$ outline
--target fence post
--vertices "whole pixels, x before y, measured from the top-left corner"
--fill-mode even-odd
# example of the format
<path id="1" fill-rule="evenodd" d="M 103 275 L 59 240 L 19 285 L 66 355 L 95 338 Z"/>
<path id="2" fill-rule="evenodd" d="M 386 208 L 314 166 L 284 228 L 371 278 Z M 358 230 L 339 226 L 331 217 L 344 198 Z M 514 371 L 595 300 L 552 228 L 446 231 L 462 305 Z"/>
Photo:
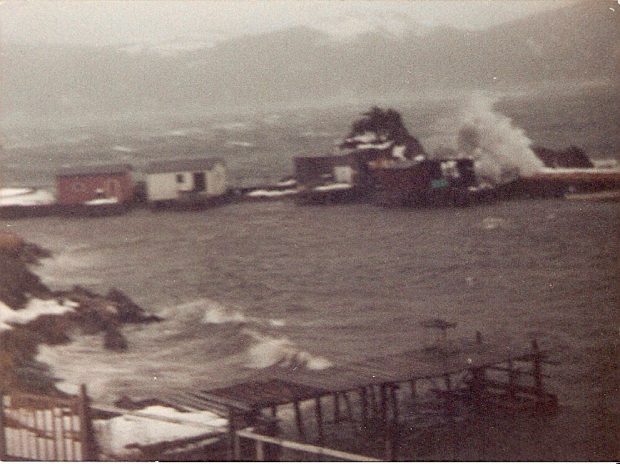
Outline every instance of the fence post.
<path id="1" fill-rule="evenodd" d="M 263 461 L 265 460 L 263 442 L 259 440 L 255 440 L 256 446 L 256 461 Z"/>
<path id="2" fill-rule="evenodd" d="M 537 396 L 538 406 L 544 405 L 544 390 L 542 376 L 542 355 L 539 348 L 538 343 L 536 339 L 531 341 L 532 357 L 532 374 L 534 379 L 536 391 Z"/>
<path id="3" fill-rule="evenodd" d="M 95 460 L 96 457 L 94 452 L 94 439 L 92 434 L 89 399 L 85 384 L 81 384 L 80 388 L 79 401 L 80 433 L 80 439 L 82 446 L 82 461 L 90 461 Z"/>
<path id="4" fill-rule="evenodd" d="M 4 393 L 0 390 L 0 461 L 4 461 L 7 460 L 6 443 L 5 427 L 4 414 Z"/>

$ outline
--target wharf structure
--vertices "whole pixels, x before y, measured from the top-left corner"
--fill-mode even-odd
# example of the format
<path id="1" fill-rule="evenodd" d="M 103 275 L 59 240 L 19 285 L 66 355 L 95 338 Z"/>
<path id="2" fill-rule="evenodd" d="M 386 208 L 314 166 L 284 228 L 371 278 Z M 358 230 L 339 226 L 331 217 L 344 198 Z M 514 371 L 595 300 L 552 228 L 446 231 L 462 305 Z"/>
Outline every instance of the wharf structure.
<path id="1" fill-rule="evenodd" d="M 528 349 L 492 345 L 482 341 L 478 333 L 475 341 L 461 341 L 458 345 L 442 342 L 432 347 L 335 365 L 321 370 L 310 370 L 291 362 L 262 369 L 239 381 L 206 390 L 176 391 L 149 401 L 172 406 L 182 410 L 216 410 L 229 418 L 227 460 L 289 460 L 288 456 L 280 456 L 284 448 L 328 455 L 336 446 L 366 456 L 367 460 L 383 459 L 387 460 L 410 459 L 408 453 L 415 445 L 415 434 L 422 431 L 444 429 L 453 434 L 468 427 L 470 419 L 495 412 L 501 415 L 530 411 L 547 414 L 557 408 L 557 397 L 544 389 L 542 367 L 544 363 L 552 363 L 534 340 Z M 281 436 L 279 431 L 291 409 L 294 417 L 294 436 Z M 447 326 L 438 327 L 445 333 Z M 343 440 L 342 431 L 348 432 Z"/>

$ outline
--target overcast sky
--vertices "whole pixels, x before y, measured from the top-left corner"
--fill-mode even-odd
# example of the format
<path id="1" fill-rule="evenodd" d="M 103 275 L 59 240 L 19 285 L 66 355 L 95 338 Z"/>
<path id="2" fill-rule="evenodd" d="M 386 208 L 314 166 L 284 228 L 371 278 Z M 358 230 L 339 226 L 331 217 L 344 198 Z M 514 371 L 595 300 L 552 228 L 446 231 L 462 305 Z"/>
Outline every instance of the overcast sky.
<path id="1" fill-rule="evenodd" d="M 50 0 L 0 0 L 0 26 L 3 40 L 30 43 L 63 43 L 97 45 L 123 44 L 139 42 L 161 42 L 173 40 L 210 40 L 248 33 L 262 32 L 297 25 L 317 26 L 328 23 L 332 29 L 347 17 L 346 27 L 355 28 L 367 19 L 375 23 L 385 16 L 401 22 L 411 20 L 426 26 L 447 25 L 471 29 L 479 29 L 548 9 L 557 8 L 570 4 L 571 0 L 403 0 L 394 1 L 372 0 L 228 0 L 224 1 L 206 0 L 85 0 L 72 1 Z"/>

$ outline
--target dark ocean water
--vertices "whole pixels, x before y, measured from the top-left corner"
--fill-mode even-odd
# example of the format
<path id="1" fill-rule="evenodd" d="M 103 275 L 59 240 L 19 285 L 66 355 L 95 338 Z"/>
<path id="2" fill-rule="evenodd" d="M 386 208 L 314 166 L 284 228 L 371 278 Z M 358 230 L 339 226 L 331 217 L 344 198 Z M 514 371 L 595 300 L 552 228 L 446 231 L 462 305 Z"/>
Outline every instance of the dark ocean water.
<path id="1" fill-rule="evenodd" d="M 558 394 L 563 410 L 554 429 L 569 444 L 542 448 L 552 459 L 589 458 L 613 445 L 601 422 L 612 425 L 617 418 L 618 290 L 618 205 L 612 204 L 531 199 L 463 209 L 386 209 L 365 205 L 302 208 L 288 202 L 238 204 L 206 211 L 188 213 L 136 211 L 121 217 L 72 220 L 58 218 L 19 220 L 9 228 L 55 253 L 39 270 L 49 285 L 63 287 L 79 283 L 100 292 L 117 286 L 145 307 L 166 317 L 163 323 L 123 329 L 130 341 L 127 353 L 106 353 L 100 336 L 77 336 L 74 344 L 41 350 L 40 360 L 51 364 L 69 388 L 85 381 L 96 400 L 111 400 L 121 395 L 154 395 L 175 387 L 214 386 L 295 354 L 308 361 L 309 368 L 319 369 L 332 363 L 419 348 L 427 341 L 419 323 L 428 317 L 441 317 L 458 323 L 454 337 L 472 337 L 476 329 L 498 344 L 522 343 L 525 348 L 533 336 L 563 364 L 550 368 L 549 388 Z"/>
<path id="2" fill-rule="evenodd" d="M 423 459 L 566 460 L 617 459 L 616 441 L 618 420 L 619 250 L 620 215 L 617 204 L 555 200 L 522 200 L 461 209 L 384 209 L 368 205 L 300 207 L 288 202 L 236 204 L 199 212 L 151 212 L 139 209 L 119 217 L 82 219 L 42 218 L 3 221 L 1 226 L 51 250 L 54 255 L 36 270 L 51 287 L 65 288 L 78 283 L 101 293 L 117 286 L 144 307 L 165 317 L 164 323 L 123 328 L 130 344 L 127 353 L 105 352 L 101 336 L 76 336 L 73 344 L 41 349 L 39 360 L 48 363 L 67 390 L 85 381 L 96 401 L 111 401 L 122 395 L 156 395 L 177 387 L 208 387 L 248 375 L 253 369 L 297 356 L 315 370 L 333 363 L 420 348 L 428 339 L 418 323 L 433 316 L 457 322 L 454 337 L 472 337 L 476 330 L 500 344 L 521 343 L 525 348 L 534 336 L 562 364 L 549 368 L 548 387 L 560 396 L 560 414 L 532 425 L 533 419 L 489 425 L 456 456 L 440 447 Z M 350 108 L 337 110 L 316 110 L 146 122 L 121 119 L 114 124 L 16 129 L 6 136 L 3 182 L 20 185 L 52 185 L 54 169 L 64 163 L 99 160 L 128 161 L 138 165 L 158 156 L 221 155 L 228 161 L 232 185 L 273 181 L 291 172 L 291 155 L 328 151 L 346 132 L 350 121 L 365 108 Z M 620 153 L 620 141 L 612 123 L 617 120 L 617 95 L 600 95 L 587 99 L 503 100 L 497 107 L 513 118 L 533 141 L 558 148 L 576 143 L 603 157 Z M 407 126 L 430 148 L 452 140 L 454 129 L 450 122 L 456 102 L 435 101 L 402 110 Z"/>

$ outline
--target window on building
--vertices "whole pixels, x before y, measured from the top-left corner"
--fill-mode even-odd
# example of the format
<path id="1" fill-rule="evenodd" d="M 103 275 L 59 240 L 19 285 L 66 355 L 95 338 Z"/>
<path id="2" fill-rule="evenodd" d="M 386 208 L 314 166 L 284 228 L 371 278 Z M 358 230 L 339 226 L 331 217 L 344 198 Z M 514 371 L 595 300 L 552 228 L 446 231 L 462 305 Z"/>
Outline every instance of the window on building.
<path id="1" fill-rule="evenodd" d="M 176 182 L 179 183 L 185 183 L 184 174 L 180 173 L 182 174 L 176 174 Z"/>

